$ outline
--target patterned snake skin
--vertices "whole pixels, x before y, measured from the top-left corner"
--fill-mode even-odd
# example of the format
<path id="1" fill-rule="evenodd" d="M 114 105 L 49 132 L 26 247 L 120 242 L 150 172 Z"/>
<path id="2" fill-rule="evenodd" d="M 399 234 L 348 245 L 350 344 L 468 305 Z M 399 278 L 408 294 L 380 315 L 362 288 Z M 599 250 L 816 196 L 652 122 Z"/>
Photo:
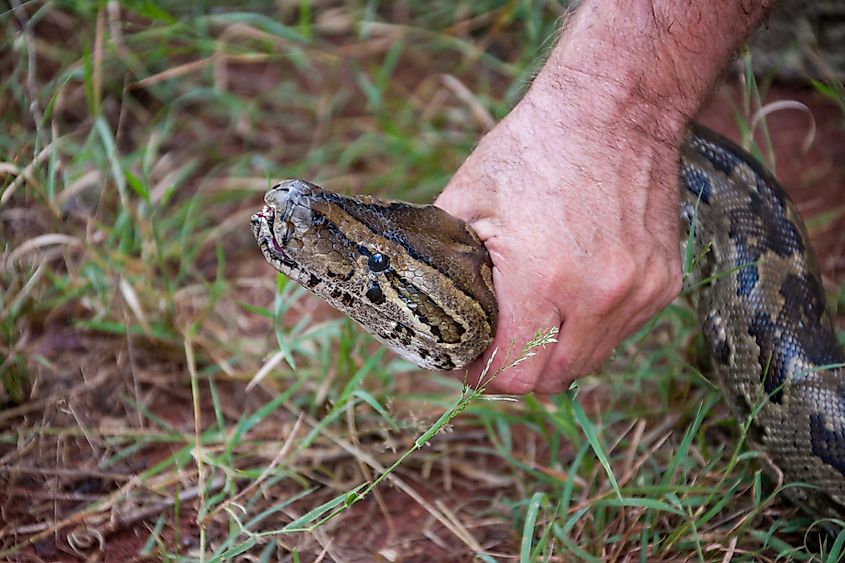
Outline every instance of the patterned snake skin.
<path id="1" fill-rule="evenodd" d="M 705 128 L 693 125 L 681 149 L 679 177 L 681 217 L 692 230 L 697 309 L 720 387 L 741 422 L 751 418 L 749 437 L 752 445 L 765 451 L 787 481 L 810 484 L 786 489 L 795 502 L 821 516 L 845 515 L 845 371 L 839 366 L 845 359 L 826 311 L 822 282 L 799 214 L 775 179 L 741 148 Z M 356 320 L 390 348 L 424 368 L 459 369 L 481 354 L 493 339 L 497 313 L 489 254 L 470 227 L 436 207 L 335 194 L 302 180 L 288 180 L 272 188 L 265 196 L 266 206 L 252 217 L 252 229 L 264 256 L 274 267 Z"/>
<path id="2" fill-rule="evenodd" d="M 709 281 L 696 292 L 700 320 L 721 389 L 742 422 L 760 407 L 759 413 L 751 420 L 750 437 L 752 444 L 766 451 L 787 482 L 806 482 L 816 487 L 787 489 L 794 501 L 816 514 L 827 516 L 845 515 L 845 370 L 841 365 L 845 360 L 825 305 L 825 297 L 814 253 L 799 213 L 772 175 L 741 148 L 703 127 L 694 126 L 681 152 L 682 219 L 693 228 L 696 256 L 707 251 L 697 277 Z"/>

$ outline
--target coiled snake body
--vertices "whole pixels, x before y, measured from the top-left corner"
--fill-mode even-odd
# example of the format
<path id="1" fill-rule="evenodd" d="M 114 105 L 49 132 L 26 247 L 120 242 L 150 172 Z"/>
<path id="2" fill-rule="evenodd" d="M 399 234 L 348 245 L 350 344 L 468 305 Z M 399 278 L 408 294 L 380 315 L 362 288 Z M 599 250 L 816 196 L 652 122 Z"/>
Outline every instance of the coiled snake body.
<path id="1" fill-rule="evenodd" d="M 680 150 L 680 217 L 692 231 L 693 255 L 697 257 L 695 301 L 719 385 L 740 421 L 750 420 L 749 438 L 753 446 L 763 449 L 787 481 L 809 484 L 786 489 L 794 501 L 821 517 L 845 515 L 845 371 L 839 366 L 845 359 L 826 309 L 820 276 L 803 222 L 776 179 L 741 148 L 701 126 L 693 124 Z M 301 180 L 287 180 L 273 187 L 265 196 L 266 206 L 252 217 L 253 233 L 266 259 L 273 266 L 351 317 L 394 351 L 424 368 L 458 369 L 484 352 L 494 336 L 497 314 L 491 261 L 482 243 L 468 225 L 434 206 L 338 195 Z"/>

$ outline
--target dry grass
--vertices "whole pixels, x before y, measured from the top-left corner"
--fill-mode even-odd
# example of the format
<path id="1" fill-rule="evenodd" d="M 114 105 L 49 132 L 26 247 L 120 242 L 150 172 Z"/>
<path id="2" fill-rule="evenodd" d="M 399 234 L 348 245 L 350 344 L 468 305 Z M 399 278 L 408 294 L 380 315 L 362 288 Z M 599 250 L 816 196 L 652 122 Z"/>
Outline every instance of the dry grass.
<path id="1" fill-rule="evenodd" d="M 604 376 L 584 379 L 576 390 L 550 399 L 482 398 L 454 380 L 421 372 L 376 348 L 371 339 L 268 268 L 256 248 L 247 224 L 264 190 L 279 178 L 304 177 L 346 190 L 429 202 L 476 140 L 516 99 L 553 32 L 561 8 L 554 2 L 365 2 L 327 0 L 241 7 L 138 2 L 16 3 L 0 16 L 5 48 L 0 54 L 0 374 L 5 390 L 0 398 L 0 554 L 20 561 L 95 558 L 230 559 L 301 561 L 490 559 L 595 560 L 835 560 L 845 538 L 829 536 L 780 499 L 779 488 L 741 444 L 741 433 L 695 364 L 695 318 L 683 305 L 673 306 L 620 351 Z"/>

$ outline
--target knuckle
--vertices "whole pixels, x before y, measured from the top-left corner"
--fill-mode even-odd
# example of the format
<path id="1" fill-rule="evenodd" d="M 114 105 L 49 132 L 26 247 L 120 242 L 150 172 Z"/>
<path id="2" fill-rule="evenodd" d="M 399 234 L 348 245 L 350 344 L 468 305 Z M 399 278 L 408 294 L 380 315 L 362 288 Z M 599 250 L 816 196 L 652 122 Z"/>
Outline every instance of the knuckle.
<path id="1" fill-rule="evenodd" d="M 673 268 L 669 275 L 669 279 L 666 287 L 667 293 L 667 304 L 676 298 L 681 291 L 682 288 L 683 278 L 682 272 L 679 261 L 676 268 Z"/>
<path id="2" fill-rule="evenodd" d="M 550 382 L 571 381 L 582 374 L 576 372 L 573 358 L 560 354 L 555 354 L 549 361 L 544 370 L 542 378 L 545 383 L 544 388 L 549 388 Z"/>
<path id="3" fill-rule="evenodd" d="M 668 262 L 654 264 L 648 267 L 644 280 L 637 289 L 636 305 L 653 313 L 661 309 L 673 301 L 681 289 L 682 278 L 680 266 L 680 262 L 669 260 Z"/>
<path id="4" fill-rule="evenodd" d="M 614 260 L 606 275 L 599 279 L 594 287 L 597 308 L 604 310 L 615 307 L 629 296 L 638 287 L 641 276 L 640 268 L 636 261 L 630 256 L 622 256 Z"/>
<path id="5" fill-rule="evenodd" d="M 682 285 L 682 271 L 679 258 L 675 258 L 659 269 L 660 277 L 655 287 L 655 291 L 654 302 L 660 307 L 667 305 L 676 298 L 680 292 Z"/>

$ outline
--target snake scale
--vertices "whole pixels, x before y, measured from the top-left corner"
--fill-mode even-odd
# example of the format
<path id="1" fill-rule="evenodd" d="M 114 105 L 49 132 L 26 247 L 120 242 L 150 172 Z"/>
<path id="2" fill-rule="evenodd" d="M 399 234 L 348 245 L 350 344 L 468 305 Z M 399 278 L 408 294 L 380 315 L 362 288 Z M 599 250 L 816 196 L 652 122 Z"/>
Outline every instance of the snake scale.
<path id="1" fill-rule="evenodd" d="M 697 263 L 694 298 L 719 387 L 740 421 L 750 420 L 749 442 L 763 450 L 788 481 L 808 484 L 785 489 L 793 501 L 821 517 L 845 515 L 845 371 L 841 366 L 845 358 L 826 308 L 820 275 L 804 224 L 794 206 L 774 177 L 743 149 L 706 128 L 692 124 L 679 152 L 680 217 L 690 231 Z M 302 180 L 288 180 L 275 185 L 265 196 L 266 206 L 252 217 L 253 233 L 268 263 L 357 321 L 392 350 L 424 368 L 459 369 L 480 355 L 491 342 L 496 326 L 497 312 L 490 257 L 474 231 L 465 223 L 434 206 L 339 195 Z"/>

